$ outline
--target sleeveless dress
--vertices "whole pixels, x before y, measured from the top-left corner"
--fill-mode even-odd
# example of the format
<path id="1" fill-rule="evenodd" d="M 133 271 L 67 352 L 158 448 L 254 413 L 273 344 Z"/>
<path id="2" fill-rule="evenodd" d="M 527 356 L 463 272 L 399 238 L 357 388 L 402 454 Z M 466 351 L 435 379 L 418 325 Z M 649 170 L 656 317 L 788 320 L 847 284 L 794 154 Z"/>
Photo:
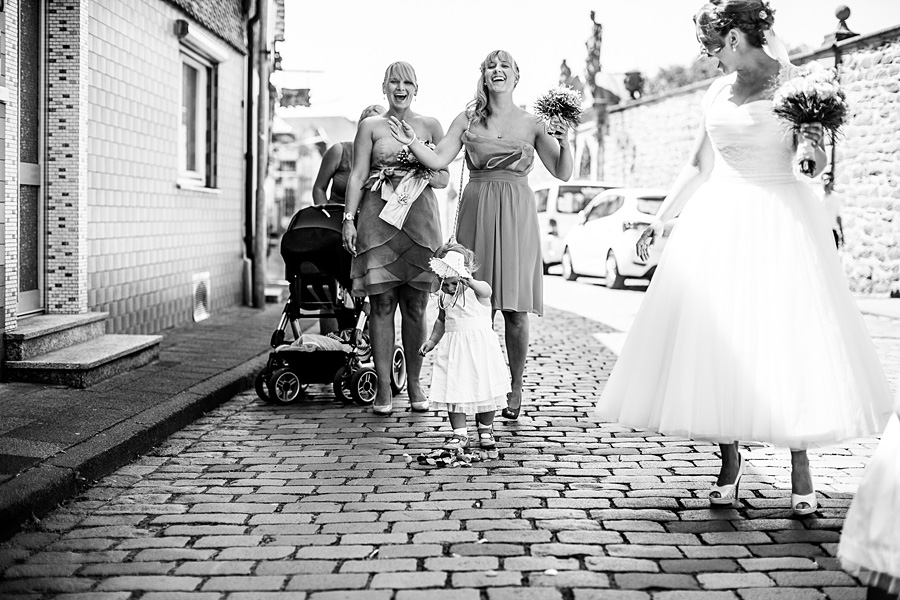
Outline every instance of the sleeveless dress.
<path id="1" fill-rule="evenodd" d="M 510 391 L 509 372 L 503 358 L 499 340 L 492 328 L 490 303 L 486 300 L 479 300 L 472 289 L 467 287 L 454 305 L 445 309 L 445 324 L 444 335 L 435 349 L 434 362 L 430 392 L 430 400 L 436 408 L 471 415 L 506 408 L 506 394 Z M 440 297 L 442 303 L 450 300 L 441 292 Z"/>
<path id="2" fill-rule="evenodd" d="M 401 230 L 378 218 L 387 201 L 382 198 L 382 188 L 390 189 L 399 183 L 406 171 L 398 166 L 397 155 L 403 146 L 391 137 L 376 139 L 372 150 L 370 179 L 365 184 L 357 220 L 357 254 L 352 261 L 353 294 L 372 295 L 383 293 L 398 286 L 407 285 L 430 294 L 438 288 L 438 280 L 427 265 L 441 243 L 440 221 L 437 202 L 432 188 L 428 185 L 413 203 Z"/>
<path id="3" fill-rule="evenodd" d="M 350 173 L 352 169 L 353 142 L 340 142 L 342 155 L 338 167 L 332 177 L 329 203 L 345 204 L 346 196 L 346 191 Z"/>
<path id="4" fill-rule="evenodd" d="M 798 450 L 880 433 L 891 415 L 891 392 L 867 329 L 850 292 L 834 245 L 828 219 L 813 190 L 793 170 L 793 135 L 772 111 L 771 100 L 760 100 L 737 106 L 726 100 L 734 75 L 715 81 L 703 100 L 706 128 L 715 155 L 712 175 L 694 194 L 680 215 L 617 362 L 596 407 L 595 416 L 634 428 L 720 443 L 755 440 Z"/>
<path id="5" fill-rule="evenodd" d="M 865 585 L 879 587 L 894 595 L 900 593 L 900 493 L 900 393 L 895 401 L 895 411 L 865 472 L 859 488 L 852 502 L 844 522 L 838 549 L 838 556 L 844 569 L 856 575 Z"/>
<path id="6" fill-rule="evenodd" d="M 464 246 L 474 251 L 480 266 L 473 276 L 489 283 L 492 288 L 492 305 L 494 309 L 543 314 L 542 272 L 539 231 L 534 194 L 528 184 L 527 176 L 533 167 L 534 149 L 530 144 L 518 140 L 496 139 L 471 133 L 467 129 L 462 138 L 465 149 L 469 180 L 461 196 L 456 239 Z"/>

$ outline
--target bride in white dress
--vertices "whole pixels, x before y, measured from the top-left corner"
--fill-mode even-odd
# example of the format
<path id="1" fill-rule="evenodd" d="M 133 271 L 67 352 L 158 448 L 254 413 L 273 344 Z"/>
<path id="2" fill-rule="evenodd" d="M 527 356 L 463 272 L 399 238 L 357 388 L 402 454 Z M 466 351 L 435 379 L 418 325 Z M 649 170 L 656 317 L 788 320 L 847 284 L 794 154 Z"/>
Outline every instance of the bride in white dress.
<path id="1" fill-rule="evenodd" d="M 615 367 L 596 408 L 596 417 L 636 428 L 719 443 L 723 465 L 708 498 L 712 505 L 730 505 L 737 498 L 744 462 L 738 451 L 738 440 L 754 440 L 792 449 L 792 510 L 799 515 L 814 513 L 818 506 L 805 449 L 881 432 L 891 412 L 891 393 L 865 325 L 852 298 L 835 249 L 827 216 L 811 187 L 799 179 L 794 168 L 796 137 L 772 112 L 773 83 L 787 55 L 772 31 L 772 9 L 758 0 L 718 0 L 703 6 L 695 17 L 702 52 L 715 60 L 726 76 L 714 81 L 702 103 L 703 119 L 693 157 L 677 179 L 656 218 L 638 242 L 638 254 L 646 253 L 655 235 L 661 235 L 664 221 L 680 215 Z M 822 126 L 812 123 L 800 132 L 818 146 L 816 176 L 826 167 Z"/>

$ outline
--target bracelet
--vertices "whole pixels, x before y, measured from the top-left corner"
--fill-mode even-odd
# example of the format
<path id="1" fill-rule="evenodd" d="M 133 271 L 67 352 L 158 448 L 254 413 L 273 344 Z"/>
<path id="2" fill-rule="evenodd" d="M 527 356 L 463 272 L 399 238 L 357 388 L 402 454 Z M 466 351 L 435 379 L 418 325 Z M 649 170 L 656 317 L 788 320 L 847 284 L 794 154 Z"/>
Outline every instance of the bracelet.
<path id="1" fill-rule="evenodd" d="M 414 130 L 413 137 L 413 139 L 406 145 L 409 146 L 410 146 L 415 143 L 418 139 L 416 134 Z"/>

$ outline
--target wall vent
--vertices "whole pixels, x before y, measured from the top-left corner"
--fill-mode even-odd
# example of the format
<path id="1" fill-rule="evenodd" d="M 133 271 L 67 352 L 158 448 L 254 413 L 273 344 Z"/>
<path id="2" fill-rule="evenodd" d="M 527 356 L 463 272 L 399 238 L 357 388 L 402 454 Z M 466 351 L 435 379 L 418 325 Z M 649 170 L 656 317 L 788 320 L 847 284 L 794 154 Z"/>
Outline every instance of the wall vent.
<path id="1" fill-rule="evenodd" d="M 193 273 L 192 280 L 193 314 L 193 321 L 198 322 L 207 319 L 210 315 L 209 305 L 210 291 L 210 272 Z"/>

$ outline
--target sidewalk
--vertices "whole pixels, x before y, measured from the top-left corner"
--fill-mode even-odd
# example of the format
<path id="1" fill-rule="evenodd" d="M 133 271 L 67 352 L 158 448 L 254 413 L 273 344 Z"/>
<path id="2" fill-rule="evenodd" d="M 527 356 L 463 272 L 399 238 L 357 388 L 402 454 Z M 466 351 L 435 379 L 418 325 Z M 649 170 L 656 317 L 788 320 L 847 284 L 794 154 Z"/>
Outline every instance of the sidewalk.
<path id="1" fill-rule="evenodd" d="M 0 537 L 5 538 L 29 518 L 42 515 L 80 489 L 144 453 L 210 409 L 251 387 L 256 374 L 265 364 L 271 335 L 284 304 L 271 304 L 262 310 L 240 307 L 221 312 L 204 321 L 164 331 L 159 360 L 144 367 L 117 376 L 85 390 L 23 383 L 0 384 Z"/>

